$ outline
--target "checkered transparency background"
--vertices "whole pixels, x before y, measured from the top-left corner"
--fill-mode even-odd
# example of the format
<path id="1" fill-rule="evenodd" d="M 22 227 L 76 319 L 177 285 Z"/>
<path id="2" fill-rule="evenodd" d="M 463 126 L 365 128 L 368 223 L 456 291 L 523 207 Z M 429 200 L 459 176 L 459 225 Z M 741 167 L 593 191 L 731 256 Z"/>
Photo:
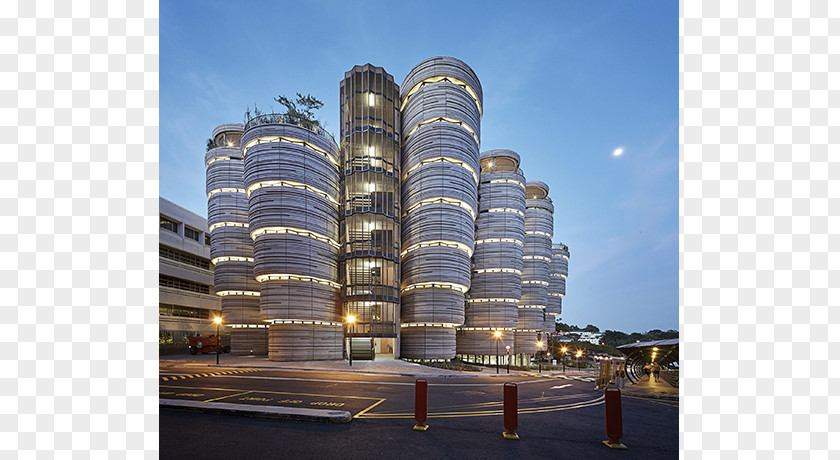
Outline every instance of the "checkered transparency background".
<path id="1" fill-rule="evenodd" d="M 830 366 L 828 357 L 840 353 L 840 262 L 829 254 L 840 252 L 840 113 L 840 39 L 829 32 L 840 30 L 840 5 L 827 1 L 801 2 L 693 1 L 682 4 L 682 108 L 681 229 L 682 444 L 685 458 L 838 458 L 840 447 L 828 437 L 840 431 L 840 366 Z M 158 452 L 157 394 L 158 12 L 157 2 L 8 0 L 0 10 L 0 143 L 5 144 L 0 166 L 0 458 L 82 457 L 113 458 L 155 457 Z"/>
<path id="2" fill-rule="evenodd" d="M 835 441 L 840 426 L 840 368 L 828 360 L 840 352 L 840 260 L 832 255 L 840 251 L 840 74 L 840 3 L 832 1 L 721 1 L 685 1 L 682 6 L 682 76 L 681 261 L 682 417 L 684 458 L 840 458 L 840 445 Z"/>
<path id="3" fill-rule="evenodd" d="M 158 2 L 5 0 L 0 8 L 0 154 L 0 458 L 144 458 L 158 455 L 157 361 L 157 320 L 158 94 Z"/>

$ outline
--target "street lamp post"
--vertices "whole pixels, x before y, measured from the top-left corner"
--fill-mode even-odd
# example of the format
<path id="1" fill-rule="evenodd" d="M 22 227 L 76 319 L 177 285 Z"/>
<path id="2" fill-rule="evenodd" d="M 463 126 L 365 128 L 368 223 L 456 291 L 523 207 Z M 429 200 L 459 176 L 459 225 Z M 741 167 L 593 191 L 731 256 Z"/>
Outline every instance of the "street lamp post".
<path id="1" fill-rule="evenodd" d="M 538 353 L 541 349 L 543 345 L 543 343 L 541 340 L 537 342 L 537 351 Z M 538 360 L 539 372 L 540 374 L 541 372 L 541 360 Z"/>
<path id="2" fill-rule="evenodd" d="M 510 347 L 508 344 L 506 347 L 506 352 L 507 370 L 507 374 L 509 374 L 510 366 Z"/>
<path id="3" fill-rule="evenodd" d="M 219 365 L 219 357 L 221 350 L 221 338 L 219 334 L 220 326 L 222 318 L 218 316 L 214 318 L 214 322 L 215 322 L 217 327 L 216 334 L 217 343 L 216 346 L 216 364 Z"/>
<path id="4" fill-rule="evenodd" d="M 499 340 L 501 336 L 501 331 L 497 330 L 493 333 L 496 339 L 496 372 L 498 375 L 499 371 Z"/>
<path id="5" fill-rule="evenodd" d="M 576 353 L 577 361 L 578 359 L 578 364 L 577 366 L 579 370 L 580 371 L 582 372 L 580 361 L 580 359 L 582 355 L 582 351 L 580 350 L 579 349 Z"/>
<path id="6" fill-rule="evenodd" d="M 565 375 L 566 369 L 565 360 L 566 358 L 567 346 L 566 348 L 565 346 L 561 348 L 561 350 L 563 354 L 563 372 Z"/>
<path id="7" fill-rule="evenodd" d="M 351 326 L 355 322 L 356 318 L 352 315 L 348 315 L 346 318 L 345 331 L 345 344 L 348 333 L 347 331 L 350 324 Z M 350 343 L 347 347 L 347 352 L 349 359 L 349 366 L 353 367 L 352 366 L 352 338 Z"/>

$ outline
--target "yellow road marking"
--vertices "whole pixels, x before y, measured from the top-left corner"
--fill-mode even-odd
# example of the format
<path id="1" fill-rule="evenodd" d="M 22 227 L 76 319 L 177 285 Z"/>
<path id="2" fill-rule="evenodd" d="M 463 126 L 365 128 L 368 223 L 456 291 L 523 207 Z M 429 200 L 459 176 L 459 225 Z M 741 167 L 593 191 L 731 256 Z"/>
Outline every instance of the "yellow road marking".
<path id="1" fill-rule="evenodd" d="M 602 394 L 597 399 L 564 405 L 519 409 L 518 413 L 538 413 L 567 410 L 600 405 L 604 398 Z M 464 417 L 487 416 L 495 416 L 503 414 L 503 410 L 490 410 L 486 411 L 445 412 L 433 413 L 429 413 L 428 417 Z M 369 413 L 361 416 L 361 418 L 412 418 L 414 413 Z"/>
<path id="2" fill-rule="evenodd" d="M 163 377 L 161 378 L 165 381 L 168 381 L 168 378 L 167 377 Z"/>
<path id="3" fill-rule="evenodd" d="M 207 400 L 203 401 L 206 402 L 210 402 L 232 397 L 247 394 L 253 392 L 249 390 L 241 393 L 224 396 Z"/>
<path id="4" fill-rule="evenodd" d="M 387 399 L 381 399 L 375 403 L 356 414 L 353 418 L 357 418 L 361 416 L 373 408 L 385 401 Z"/>

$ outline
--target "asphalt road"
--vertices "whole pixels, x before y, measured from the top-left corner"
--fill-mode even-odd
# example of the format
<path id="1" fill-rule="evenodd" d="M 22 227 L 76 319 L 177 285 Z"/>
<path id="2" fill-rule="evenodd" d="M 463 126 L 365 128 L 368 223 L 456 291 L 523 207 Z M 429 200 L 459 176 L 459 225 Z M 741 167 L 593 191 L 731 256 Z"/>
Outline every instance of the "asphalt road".
<path id="1" fill-rule="evenodd" d="M 600 442 L 605 439 L 603 393 L 592 390 L 595 384 L 577 380 L 511 375 L 507 377 L 429 378 L 429 431 L 413 431 L 414 377 L 377 374 L 315 371 L 216 369 L 196 375 L 195 368 L 168 368 L 161 371 L 160 398 L 345 410 L 354 416 L 352 423 L 336 425 L 254 418 L 243 416 L 194 413 L 160 408 L 160 458 L 269 458 L 279 456 L 361 458 L 381 457 L 440 458 L 503 458 L 507 457 L 552 458 L 574 456 L 581 458 L 677 458 L 679 452 L 678 407 L 675 403 L 625 397 L 622 401 L 624 436 L 621 441 L 631 449 L 623 451 L 609 449 Z M 502 439 L 503 382 L 517 382 L 519 413 L 519 441 Z"/>

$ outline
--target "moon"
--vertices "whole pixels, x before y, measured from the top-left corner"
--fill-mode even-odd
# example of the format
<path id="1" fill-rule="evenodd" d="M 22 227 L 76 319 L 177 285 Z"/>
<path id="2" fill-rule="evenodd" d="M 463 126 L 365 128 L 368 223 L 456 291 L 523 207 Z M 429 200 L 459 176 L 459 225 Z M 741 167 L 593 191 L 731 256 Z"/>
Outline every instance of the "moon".
<path id="1" fill-rule="evenodd" d="M 620 148 L 616 148 L 613 152 L 613 156 L 619 156 L 623 154 L 624 150 L 622 147 L 618 147 Z"/>

